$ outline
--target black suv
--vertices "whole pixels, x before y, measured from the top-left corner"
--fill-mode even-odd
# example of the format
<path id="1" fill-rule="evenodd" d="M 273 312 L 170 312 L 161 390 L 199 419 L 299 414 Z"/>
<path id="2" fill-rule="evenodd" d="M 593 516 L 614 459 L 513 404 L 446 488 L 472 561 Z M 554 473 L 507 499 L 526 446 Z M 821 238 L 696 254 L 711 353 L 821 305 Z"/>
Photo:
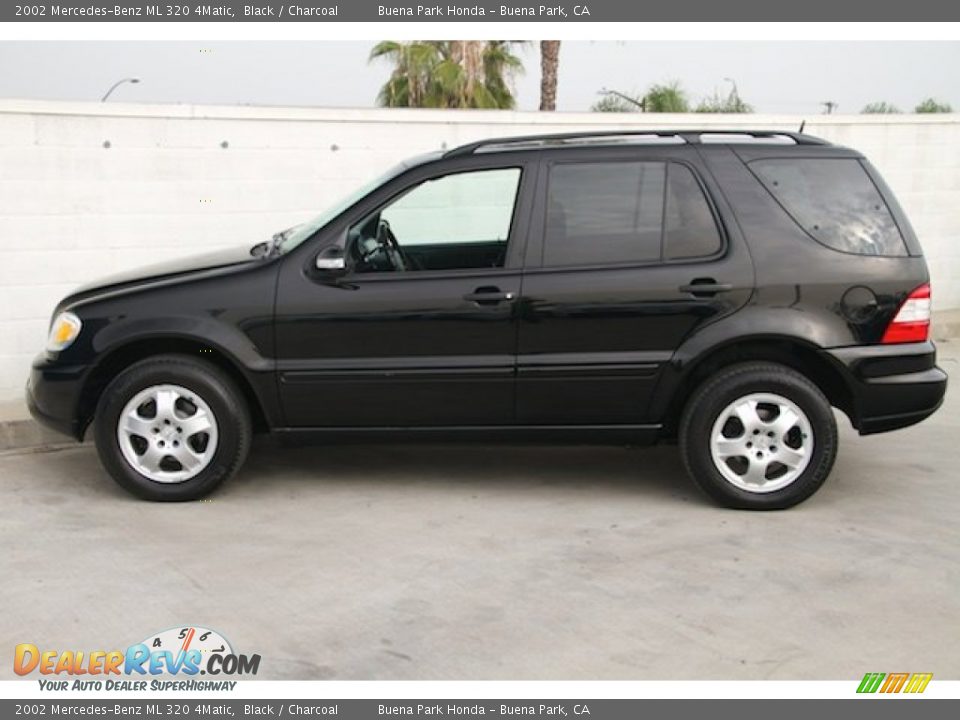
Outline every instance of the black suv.
<path id="1" fill-rule="evenodd" d="M 123 487 L 151 501 L 201 498 L 241 468 L 255 431 L 327 439 L 426 439 L 641 443 L 677 439 L 690 476 L 718 502 L 740 508 L 785 508 L 808 498 L 826 480 L 837 453 L 837 429 L 831 406 L 842 410 L 862 435 L 896 429 L 924 420 L 941 404 L 947 381 L 928 338 L 931 290 L 920 245 L 904 213 L 875 169 L 859 153 L 803 134 L 741 130 L 591 133 L 486 140 L 404 162 L 316 218 L 252 247 L 153 267 L 80 288 L 56 307 L 46 351 L 35 361 L 26 393 L 36 418 L 81 440 L 91 422 L 102 463 Z"/>

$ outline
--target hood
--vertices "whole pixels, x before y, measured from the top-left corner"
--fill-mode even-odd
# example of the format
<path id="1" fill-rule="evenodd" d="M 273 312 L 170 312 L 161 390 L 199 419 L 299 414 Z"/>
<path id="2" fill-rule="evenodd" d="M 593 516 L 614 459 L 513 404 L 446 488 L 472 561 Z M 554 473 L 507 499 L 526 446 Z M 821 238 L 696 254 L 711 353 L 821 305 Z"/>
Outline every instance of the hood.
<path id="1" fill-rule="evenodd" d="M 124 289 L 137 285 L 199 272 L 235 266 L 240 266 L 263 262 L 263 258 L 252 256 L 248 245 L 240 247 L 225 249 L 150 265 L 111 275 L 86 284 L 74 290 L 67 299 L 71 301 L 102 292 Z"/>

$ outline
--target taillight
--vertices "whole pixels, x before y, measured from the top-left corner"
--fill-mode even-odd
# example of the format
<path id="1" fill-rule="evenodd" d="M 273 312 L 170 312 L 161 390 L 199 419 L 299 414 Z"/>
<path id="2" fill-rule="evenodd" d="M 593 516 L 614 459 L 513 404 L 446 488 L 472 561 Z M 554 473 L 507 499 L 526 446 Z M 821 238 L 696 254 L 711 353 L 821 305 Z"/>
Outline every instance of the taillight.
<path id="1" fill-rule="evenodd" d="M 897 313 L 886 329 L 881 342 L 885 344 L 917 342 L 923 342 L 928 339 L 931 313 L 931 292 L 929 284 L 924 284 L 912 291 L 899 308 Z"/>

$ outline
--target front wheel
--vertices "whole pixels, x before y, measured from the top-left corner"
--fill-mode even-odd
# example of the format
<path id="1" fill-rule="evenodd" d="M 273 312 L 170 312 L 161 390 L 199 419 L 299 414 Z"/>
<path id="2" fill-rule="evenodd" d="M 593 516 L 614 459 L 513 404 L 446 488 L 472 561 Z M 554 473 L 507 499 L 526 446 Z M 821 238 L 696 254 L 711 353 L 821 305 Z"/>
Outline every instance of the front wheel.
<path id="1" fill-rule="evenodd" d="M 251 439 L 251 420 L 242 395 L 231 379 L 214 365 L 185 356 L 166 355 L 148 359 L 134 364 L 119 374 L 102 393 L 95 415 L 94 432 L 98 453 L 104 466 L 121 486 L 144 499 L 159 501 L 183 501 L 202 498 L 238 470 L 247 455 Z"/>
<path id="2" fill-rule="evenodd" d="M 680 448 L 688 473 L 708 495 L 728 507 L 748 509 L 783 509 L 801 502 L 818 490 L 829 474 L 837 454 L 837 427 L 829 402 L 817 386 L 804 376 L 788 367 L 765 361 L 731 366 L 704 382 L 693 394 L 684 411 L 680 428 Z"/>

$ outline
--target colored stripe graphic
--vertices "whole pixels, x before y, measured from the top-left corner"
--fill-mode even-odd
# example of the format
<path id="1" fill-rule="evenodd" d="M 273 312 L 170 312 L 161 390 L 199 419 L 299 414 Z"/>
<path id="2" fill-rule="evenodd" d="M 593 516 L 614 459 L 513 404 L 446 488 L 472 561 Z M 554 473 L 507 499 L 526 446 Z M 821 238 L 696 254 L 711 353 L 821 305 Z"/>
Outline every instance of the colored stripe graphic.
<path id="1" fill-rule="evenodd" d="M 909 693 L 916 694 L 923 693 L 933 676 L 933 673 L 866 673 L 857 689 L 856 693 L 867 694 L 879 692 L 884 694 Z"/>
<path id="2" fill-rule="evenodd" d="M 910 674 L 908 673 L 890 673 L 880 690 L 881 693 L 899 693 Z"/>
<path id="3" fill-rule="evenodd" d="M 857 693 L 875 693 L 879 687 L 885 676 L 885 673 L 866 673 L 863 678 L 860 685 L 857 690 Z"/>
<path id="4" fill-rule="evenodd" d="M 914 673 L 911 676 L 903 692 L 908 693 L 923 693 L 932 678 L 933 674 L 931 673 Z"/>

